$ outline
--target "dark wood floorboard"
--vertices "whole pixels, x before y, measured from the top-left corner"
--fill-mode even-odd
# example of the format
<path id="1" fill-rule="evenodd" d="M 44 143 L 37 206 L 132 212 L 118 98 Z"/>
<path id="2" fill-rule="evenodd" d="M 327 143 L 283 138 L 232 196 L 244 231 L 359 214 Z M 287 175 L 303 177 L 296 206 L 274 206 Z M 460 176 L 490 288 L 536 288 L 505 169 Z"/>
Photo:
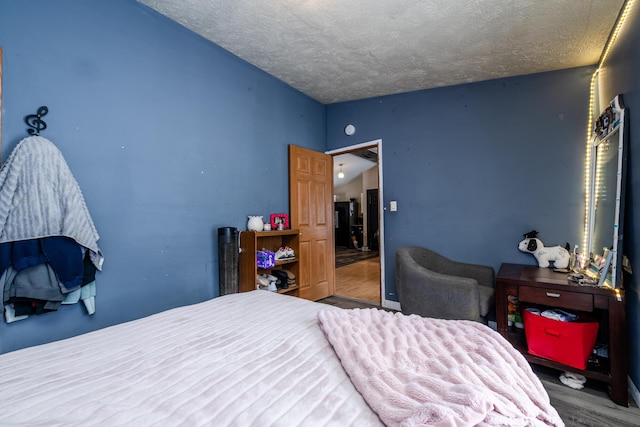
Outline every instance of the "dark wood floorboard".
<path id="1" fill-rule="evenodd" d="M 626 408 L 613 403 L 608 396 L 605 385 L 596 381 L 588 380 L 584 389 L 576 390 L 568 387 L 561 383 L 559 379 L 561 372 L 548 368 L 533 365 L 534 372 L 538 375 L 550 398 L 552 404 L 556 409 L 567 427 L 640 427 L 640 410 L 633 398 L 629 396 L 630 407 Z M 364 301 L 336 296 L 331 296 L 317 302 L 328 304 L 346 309 L 359 308 L 381 308 L 374 304 Z"/>
<path id="2" fill-rule="evenodd" d="M 336 295 L 319 300 L 318 302 L 339 307 L 347 309 L 360 308 L 380 308 L 380 306 L 371 303 L 366 301 L 359 300 L 354 298 L 350 298 L 341 296 L 334 296 Z"/>
<path id="3" fill-rule="evenodd" d="M 379 255 L 378 251 L 364 251 L 352 248 L 335 247 L 335 267 L 337 268 L 345 266 L 365 260 L 378 257 Z"/>

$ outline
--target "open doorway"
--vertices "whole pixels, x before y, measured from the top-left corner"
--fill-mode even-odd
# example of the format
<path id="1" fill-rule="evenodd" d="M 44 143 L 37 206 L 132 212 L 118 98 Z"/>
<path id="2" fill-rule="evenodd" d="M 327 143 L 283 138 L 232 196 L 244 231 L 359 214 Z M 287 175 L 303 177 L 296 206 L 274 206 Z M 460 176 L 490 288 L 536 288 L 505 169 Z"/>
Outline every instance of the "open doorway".
<path id="1" fill-rule="evenodd" d="M 335 239 L 335 294 L 340 296 L 372 303 L 384 306 L 382 249 L 381 178 L 381 141 L 375 141 L 328 152 L 333 156 L 334 170 L 334 217 Z"/>

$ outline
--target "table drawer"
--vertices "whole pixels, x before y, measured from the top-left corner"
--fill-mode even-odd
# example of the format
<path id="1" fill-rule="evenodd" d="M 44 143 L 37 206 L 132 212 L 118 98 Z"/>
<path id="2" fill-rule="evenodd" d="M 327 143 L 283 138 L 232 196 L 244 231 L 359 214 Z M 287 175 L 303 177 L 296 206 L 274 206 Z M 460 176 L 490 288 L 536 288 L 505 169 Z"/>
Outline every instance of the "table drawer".
<path id="1" fill-rule="evenodd" d="M 527 302 L 562 308 L 591 312 L 593 309 L 593 295 L 552 289 L 536 288 L 524 286 L 519 286 L 518 298 L 520 302 Z"/>

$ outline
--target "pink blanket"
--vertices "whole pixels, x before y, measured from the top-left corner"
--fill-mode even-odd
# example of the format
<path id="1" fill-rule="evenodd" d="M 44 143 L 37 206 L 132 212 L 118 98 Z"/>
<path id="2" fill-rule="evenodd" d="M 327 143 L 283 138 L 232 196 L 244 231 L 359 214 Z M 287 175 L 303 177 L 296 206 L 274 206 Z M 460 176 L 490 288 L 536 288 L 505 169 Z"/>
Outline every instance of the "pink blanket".
<path id="1" fill-rule="evenodd" d="M 523 356 L 499 334 L 486 326 L 476 322 L 433 319 L 374 309 L 356 309 L 352 310 L 325 310 L 318 313 L 320 326 L 339 357 L 343 366 L 357 389 L 387 426 L 564 426 L 557 412 L 550 404 L 547 393 Z"/>

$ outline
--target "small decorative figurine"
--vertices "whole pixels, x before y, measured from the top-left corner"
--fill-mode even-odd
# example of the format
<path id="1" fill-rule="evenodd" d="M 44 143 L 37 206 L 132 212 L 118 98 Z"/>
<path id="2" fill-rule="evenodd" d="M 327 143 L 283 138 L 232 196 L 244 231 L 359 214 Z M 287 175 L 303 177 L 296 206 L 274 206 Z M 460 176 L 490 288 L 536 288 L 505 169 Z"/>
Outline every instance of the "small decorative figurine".
<path id="1" fill-rule="evenodd" d="M 550 266 L 550 262 L 553 262 L 553 267 L 557 269 L 565 269 L 569 266 L 570 256 L 568 249 L 560 246 L 545 247 L 540 239 L 537 238 L 538 232 L 534 230 L 524 234 L 524 239 L 519 243 L 518 247 L 519 251 L 531 253 L 536 258 L 539 266 L 545 268 Z"/>

